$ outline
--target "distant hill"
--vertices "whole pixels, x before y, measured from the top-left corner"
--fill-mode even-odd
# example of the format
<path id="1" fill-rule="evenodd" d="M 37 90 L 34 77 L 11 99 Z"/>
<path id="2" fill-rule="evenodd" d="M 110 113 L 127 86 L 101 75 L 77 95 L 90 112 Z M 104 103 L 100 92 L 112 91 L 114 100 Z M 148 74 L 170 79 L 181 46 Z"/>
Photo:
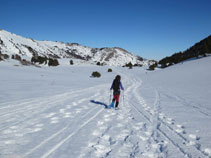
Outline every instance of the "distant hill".
<path id="1" fill-rule="evenodd" d="M 0 61 L 8 60 L 9 61 L 13 59 L 19 60 L 23 65 L 28 65 L 32 64 L 43 65 L 55 66 L 60 65 L 60 61 L 64 63 L 64 61 L 68 63 L 68 61 L 75 64 L 88 64 L 118 66 L 124 66 L 130 63 L 133 65 L 144 66 L 142 65 L 149 66 L 154 61 L 146 60 L 141 57 L 131 53 L 122 48 L 117 47 L 109 48 L 108 47 L 102 48 L 93 48 L 81 45 L 77 43 L 70 43 L 47 41 L 38 41 L 33 39 L 21 37 L 21 36 L 8 32 L 4 30 L 0 30 Z M 62 60 L 67 59 L 69 60 Z"/>
<path id="2" fill-rule="evenodd" d="M 158 64 L 160 64 L 162 68 L 164 68 L 172 65 L 175 64 L 179 63 L 188 59 L 202 57 L 208 56 L 206 55 L 211 54 L 211 35 L 197 43 L 193 46 L 183 52 L 180 52 L 176 53 L 169 57 L 166 57 L 160 60 Z"/>

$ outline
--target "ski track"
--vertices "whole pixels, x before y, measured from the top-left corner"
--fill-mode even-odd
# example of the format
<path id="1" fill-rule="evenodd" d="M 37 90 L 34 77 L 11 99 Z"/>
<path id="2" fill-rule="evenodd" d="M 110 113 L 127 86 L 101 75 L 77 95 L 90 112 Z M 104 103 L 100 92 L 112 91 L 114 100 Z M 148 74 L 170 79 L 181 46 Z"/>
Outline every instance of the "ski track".
<path id="1" fill-rule="evenodd" d="M 63 102 L 65 100 L 70 100 L 75 98 L 81 96 L 81 94 L 84 90 L 84 92 L 92 90 L 102 86 L 97 86 L 93 88 L 89 88 L 82 90 L 80 90 L 73 92 L 61 94 L 54 96 L 51 97 L 46 100 L 46 98 L 37 99 L 36 101 L 31 102 L 31 103 L 34 103 L 27 106 L 17 109 L 13 110 L 8 109 L 7 112 L 0 113 L 0 120 L 2 120 L 2 122 L 7 119 L 7 124 L 9 120 L 17 122 L 14 123 L 12 123 L 13 126 L 20 123 L 25 121 L 36 116 L 37 113 L 38 115 L 43 112 L 49 110 L 49 108 L 53 108 L 52 109 L 57 106 L 58 106 L 58 104 Z M 29 104 L 30 102 L 26 102 L 27 103 L 21 103 L 15 106 L 17 107 Z M 0 127 L 0 131 L 5 129 L 9 127 L 11 124 L 10 125 L 5 127 Z M 26 116 L 21 119 L 18 119 L 20 118 L 24 115 L 29 113 L 30 114 L 29 117 Z M 81 102 L 84 99 L 79 98 Z M 14 109 L 14 105 L 10 108 Z M 92 96 L 95 97 L 97 96 Z M 20 117 L 19 115 L 20 113 Z M 17 118 L 15 118 L 16 116 Z"/>
<path id="2" fill-rule="evenodd" d="M 50 154 L 54 152 L 60 147 L 68 140 L 73 136 L 76 134 L 77 134 L 78 131 L 85 126 L 96 117 L 104 110 L 102 109 L 100 109 L 94 116 L 90 118 L 85 122 L 81 125 L 73 132 L 64 139 L 62 140 L 47 152 L 40 158 L 45 158 L 49 156 Z"/>
<path id="3" fill-rule="evenodd" d="M 11 123 L 10 125 L 0 128 L 1 135 L 5 138 L 0 141 L 0 151 L 4 149 L 1 144 L 12 145 L 19 143 L 15 139 L 13 140 L 14 136 L 24 138 L 24 135 L 28 133 L 36 133 L 43 130 L 44 125 L 42 120 L 49 120 L 51 125 L 59 123 L 62 118 L 55 115 L 61 114 L 63 115 L 63 119 L 74 118 L 70 116 L 73 115 L 78 118 L 80 116 L 82 119 L 91 113 L 99 107 L 88 110 L 90 108 L 86 106 L 81 108 L 76 108 L 75 111 L 67 112 L 65 113 L 66 110 L 71 110 L 71 108 L 83 103 L 84 101 L 88 102 L 94 98 L 100 95 L 100 91 L 107 85 L 102 85 L 77 91 L 59 95 L 53 97 L 47 101 L 47 107 L 45 101 L 43 102 L 39 98 L 37 101 L 33 101 L 34 104 L 26 107 L 22 107 L 30 102 L 24 103 L 20 103 L 20 105 L 16 105 L 15 107 L 20 107 L 21 105 L 21 109 L 12 110 L 8 115 L 4 115 L 0 118 L 12 117 L 19 115 L 25 115 L 25 113 L 30 113 L 29 117 L 25 117 L 21 120 L 15 118 L 15 123 Z M 24 156 L 29 155 L 38 149 L 43 145 L 67 129 L 68 125 L 60 131 L 58 131 L 51 136 L 47 138 L 42 142 L 38 145 L 30 150 Z M 94 91 L 94 95 L 87 98 L 82 99 L 83 95 L 87 95 L 87 92 Z M 68 105 L 63 103 L 64 101 L 72 102 L 72 105 Z M 11 107 L 11 102 L 9 104 L 5 104 L 8 111 L 11 111 L 7 108 Z M 26 109 L 31 107 L 37 106 L 32 112 L 31 109 Z M 7 154 L 7 150 L 2 152 L 3 156 Z M 86 111 L 83 116 L 81 115 L 82 111 Z M 78 101 L 74 102 L 75 98 L 78 98 Z M 33 118 L 39 118 L 35 122 Z M 25 131 L 25 133 L 21 133 L 21 131 Z M 72 93 L 76 95 L 71 96 Z M 24 112 L 21 110 L 25 108 Z M 19 128 L 21 123 L 21 129 Z M 45 100 L 45 98 L 42 99 Z M 64 104 L 59 104 L 60 103 Z"/>
<path id="4" fill-rule="evenodd" d="M 185 131 L 185 126 L 179 124 L 173 119 L 162 112 L 161 95 L 167 95 L 162 92 L 150 87 L 154 92 L 154 104 L 148 105 L 144 98 L 139 94 L 142 87 L 142 80 L 119 70 L 116 72 L 124 78 L 125 94 L 124 98 L 122 93 L 120 100 L 120 110 L 108 109 L 105 110 L 103 106 L 95 106 L 92 104 L 88 105 L 95 108 L 88 109 L 87 102 L 95 98 L 106 101 L 109 96 L 103 89 L 110 86 L 106 84 L 93 87 L 65 93 L 46 98 L 39 98 L 32 100 L 23 100 L 5 103 L 1 104 L 0 120 L 10 119 L 10 125 L 0 127 L 0 131 L 3 139 L 0 142 L 0 149 L 2 158 L 10 157 L 21 148 L 21 143 L 16 141 L 20 139 L 13 139 L 14 136 L 24 138 L 27 133 L 34 134 L 44 130 L 47 123 L 55 127 L 56 130 L 43 137 L 42 141 L 33 143 L 25 152 L 22 148 L 23 153 L 17 153 L 17 158 L 21 157 L 25 158 L 32 157 L 48 158 L 49 157 L 58 157 L 58 151 L 73 139 L 79 137 L 81 131 L 85 130 L 90 123 L 96 124 L 96 128 L 90 129 L 91 133 L 86 133 L 92 137 L 87 138 L 86 147 L 82 148 L 78 157 L 83 158 L 114 158 L 112 157 L 124 158 L 128 157 L 133 158 L 164 158 L 171 157 L 176 153 L 182 158 L 201 158 L 210 157 L 201 148 L 199 141 L 199 137 Z M 174 97 L 173 94 L 169 94 L 168 97 L 186 106 L 190 106 L 206 116 L 211 116 L 206 112 L 198 106 L 191 104 L 179 96 Z M 4 144 L 8 146 L 17 144 L 17 148 L 11 149 L 4 148 Z M 56 127 L 61 121 L 64 121 L 61 129 Z M 22 129 L 26 133 L 20 133 L 18 130 L 21 125 Z M 91 94 L 87 98 L 87 91 Z M 23 146 L 30 142 L 25 141 Z M 21 119 L 18 119 L 22 116 L 25 116 Z M 33 118 L 40 118 L 35 120 Z"/>
<path id="5" fill-rule="evenodd" d="M 98 121 L 98 129 L 93 131 L 94 138 L 88 142 L 87 147 L 84 151 L 82 151 L 80 156 L 81 158 L 90 157 L 124 157 L 122 158 L 129 157 L 165 157 L 166 155 L 165 146 L 160 142 L 153 138 L 152 129 L 153 123 L 152 125 L 151 119 L 145 116 L 147 123 L 142 121 L 134 121 L 135 119 L 131 113 L 131 104 L 129 103 L 130 99 L 128 97 L 125 102 L 121 107 L 121 109 L 116 111 L 112 109 L 107 111 L 102 119 Z M 125 77 L 127 84 L 130 84 L 130 87 L 126 89 L 125 93 L 128 95 L 132 93 L 136 87 L 138 88 L 136 79 L 129 82 L 131 79 Z M 140 111 L 134 106 L 132 106 L 133 109 L 140 113 Z M 117 122 L 111 126 L 110 121 Z M 117 133 L 117 128 L 120 133 Z M 158 150 L 162 148 L 162 151 Z M 140 114 L 143 116 L 143 113 Z M 122 76 L 125 74 L 121 74 Z"/>
<path id="6" fill-rule="evenodd" d="M 156 97 L 154 105 L 156 109 L 152 110 L 151 108 L 147 106 L 143 98 L 140 97 L 136 91 L 138 88 L 137 86 L 135 91 L 134 89 L 134 95 L 138 101 L 138 103 L 141 103 L 144 110 L 141 111 L 139 110 L 133 105 L 137 112 L 145 118 L 148 122 L 152 123 L 153 122 L 149 119 L 152 118 L 157 118 L 158 120 L 156 121 L 158 121 L 154 126 L 157 128 L 153 130 L 155 130 L 165 137 L 167 141 L 172 143 L 184 156 L 185 157 L 193 158 L 194 157 L 207 157 L 207 154 L 203 151 L 200 149 L 200 145 L 201 144 L 197 143 L 197 136 L 193 135 L 196 138 L 191 140 L 190 140 L 184 136 L 182 134 L 187 134 L 184 131 L 184 126 L 176 124 L 177 129 L 172 125 L 175 125 L 175 121 L 173 119 L 166 117 L 165 116 L 165 115 L 159 112 L 160 106 L 159 101 L 159 97 L 160 93 L 159 95 L 156 89 Z M 184 133 L 180 134 L 182 133 L 180 132 L 184 132 Z M 173 135 L 173 139 L 171 139 L 172 137 Z M 154 115 L 156 114 L 157 116 Z M 189 136 L 191 135 L 190 133 Z"/>
<path id="7" fill-rule="evenodd" d="M 169 92 L 171 94 L 167 94 L 163 92 L 160 92 L 161 94 L 178 102 L 184 106 L 190 107 L 196 111 L 206 116 L 211 117 L 211 114 L 209 110 L 205 108 L 202 108 L 202 106 L 198 105 L 195 103 L 188 101 L 180 96 L 176 95 L 177 94 L 172 94 Z"/>
<path id="8" fill-rule="evenodd" d="M 189 138 L 185 138 L 187 137 L 182 135 L 187 133 L 184 130 L 184 126 L 177 124 L 174 128 L 175 122 L 173 119 L 167 117 L 167 119 L 164 114 L 159 111 L 161 110 L 160 103 L 160 94 L 157 90 L 153 90 L 155 91 L 155 100 L 154 107 L 148 107 L 144 99 L 138 94 L 137 89 L 140 89 L 141 85 L 141 81 L 138 81 L 138 79 L 133 78 L 133 82 L 136 82 L 137 86 L 133 87 L 133 84 L 131 87 L 135 88 L 132 92 L 134 95 L 137 101 L 136 102 L 136 106 L 135 105 L 130 103 L 133 109 L 138 113 L 147 121 L 149 125 L 152 129 L 151 134 L 151 138 L 154 138 L 154 142 L 161 145 L 163 149 L 164 148 L 167 149 L 163 139 L 160 143 L 157 139 L 158 134 L 163 136 L 167 142 L 170 142 L 174 147 L 178 149 L 184 157 L 188 157 L 191 158 L 196 156 L 197 157 L 207 157 L 206 153 L 200 149 L 200 144 L 196 141 L 200 138 L 194 135 L 188 134 Z M 140 110 L 136 107 L 138 104 L 141 104 L 143 109 L 141 110 Z M 167 155 L 168 151 L 159 151 L 164 153 L 165 157 L 167 157 Z M 173 139 L 170 138 L 173 136 Z"/>
<path id="9" fill-rule="evenodd" d="M 44 145 L 46 144 L 51 140 L 66 130 L 70 127 L 70 124 L 67 125 L 63 128 L 52 135 L 43 141 L 35 147 L 26 153 L 25 153 L 23 157 L 25 157 L 29 155 L 35 151 L 40 148 Z M 81 119 L 83 119 L 92 112 L 97 110 L 99 108 L 97 107 L 95 108 L 94 108 L 88 111 L 88 112 L 81 116 Z"/>

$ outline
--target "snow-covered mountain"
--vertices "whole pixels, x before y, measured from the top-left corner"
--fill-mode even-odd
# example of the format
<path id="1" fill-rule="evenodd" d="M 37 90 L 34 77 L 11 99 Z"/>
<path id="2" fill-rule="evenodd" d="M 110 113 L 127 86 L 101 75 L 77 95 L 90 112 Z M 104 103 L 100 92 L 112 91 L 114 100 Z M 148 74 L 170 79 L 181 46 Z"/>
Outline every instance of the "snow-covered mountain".
<path id="1" fill-rule="evenodd" d="M 98 61 L 102 65 L 122 66 L 131 62 L 134 66 L 135 64 L 142 65 L 149 65 L 151 62 L 129 52 L 123 49 L 118 47 L 110 48 L 93 48 L 85 46 L 75 43 L 68 43 L 48 41 L 39 41 L 27 38 L 22 37 L 18 35 L 8 32 L 4 30 L 0 30 L 0 50 L 1 58 L 2 54 L 9 55 L 9 59 L 14 55 L 19 55 L 23 59 L 30 62 L 32 57 L 38 57 L 38 56 L 57 59 L 61 60 L 62 59 L 74 59 L 72 60 L 78 59 L 75 61 L 81 61 L 78 63 L 83 63 L 96 64 Z"/>

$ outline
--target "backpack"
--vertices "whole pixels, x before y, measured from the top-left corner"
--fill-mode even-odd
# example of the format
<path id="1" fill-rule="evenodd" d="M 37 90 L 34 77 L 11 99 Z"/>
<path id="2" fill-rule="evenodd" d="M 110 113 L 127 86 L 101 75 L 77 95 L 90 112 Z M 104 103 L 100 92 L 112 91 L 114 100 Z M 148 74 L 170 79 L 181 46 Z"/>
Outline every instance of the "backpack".
<path id="1" fill-rule="evenodd" d="M 120 81 L 115 79 L 113 82 L 113 90 L 115 91 L 119 91 L 120 89 Z"/>

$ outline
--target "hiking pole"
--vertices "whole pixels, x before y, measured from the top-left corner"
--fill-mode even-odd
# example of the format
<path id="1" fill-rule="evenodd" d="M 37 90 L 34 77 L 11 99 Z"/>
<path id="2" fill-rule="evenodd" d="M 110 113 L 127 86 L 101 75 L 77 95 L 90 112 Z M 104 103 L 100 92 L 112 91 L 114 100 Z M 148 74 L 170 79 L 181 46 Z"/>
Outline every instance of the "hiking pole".
<path id="1" fill-rule="evenodd" d="M 111 91 L 110 89 L 110 93 L 109 104 L 107 105 L 110 105 L 111 101 Z"/>
<path id="2" fill-rule="evenodd" d="M 123 106 L 125 106 L 124 103 L 124 89 L 123 92 Z"/>

